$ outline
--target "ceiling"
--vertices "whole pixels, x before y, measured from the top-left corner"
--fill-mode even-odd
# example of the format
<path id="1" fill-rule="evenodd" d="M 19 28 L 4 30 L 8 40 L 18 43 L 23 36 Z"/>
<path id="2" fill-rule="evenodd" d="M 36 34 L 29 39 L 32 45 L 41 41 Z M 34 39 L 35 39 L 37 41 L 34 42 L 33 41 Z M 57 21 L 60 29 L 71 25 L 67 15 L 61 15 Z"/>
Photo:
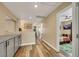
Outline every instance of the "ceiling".
<path id="1" fill-rule="evenodd" d="M 59 2 L 3 2 L 4 5 L 16 16 L 21 20 L 21 19 L 24 20 L 35 21 L 33 22 L 37 21 L 38 22 L 42 20 L 42 18 L 35 17 L 38 16 L 42 16 L 46 17 L 47 16 L 54 10 L 55 10 L 55 8 L 59 6 L 61 3 Z M 34 5 L 38 5 L 38 8 L 35 8 Z"/>

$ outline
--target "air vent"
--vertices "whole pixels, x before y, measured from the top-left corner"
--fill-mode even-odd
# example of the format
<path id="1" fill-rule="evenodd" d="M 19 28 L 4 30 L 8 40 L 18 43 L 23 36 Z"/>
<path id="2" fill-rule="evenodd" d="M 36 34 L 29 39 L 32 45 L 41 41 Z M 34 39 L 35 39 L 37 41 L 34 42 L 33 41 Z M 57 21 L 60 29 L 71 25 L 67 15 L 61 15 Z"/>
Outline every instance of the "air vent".
<path id="1" fill-rule="evenodd" d="M 47 18 L 44 16 L 36 16 L 36 18 Z"/>

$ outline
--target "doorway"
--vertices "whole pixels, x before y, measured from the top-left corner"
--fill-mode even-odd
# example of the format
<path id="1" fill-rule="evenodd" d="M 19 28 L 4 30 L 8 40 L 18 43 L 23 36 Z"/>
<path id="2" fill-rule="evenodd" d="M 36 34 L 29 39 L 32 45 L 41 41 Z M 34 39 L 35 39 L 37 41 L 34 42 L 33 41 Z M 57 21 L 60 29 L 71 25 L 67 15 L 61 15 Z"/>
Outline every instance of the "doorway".
<path id="1" fill-rule="evenodd" d="M 58 49 L 63 55 L 69 57 L 67 56 L 72 56 L 72 9 L 71 5 L 61 11 L 57 14 L 57 45 L 58 47 L 57 46 Z"/>

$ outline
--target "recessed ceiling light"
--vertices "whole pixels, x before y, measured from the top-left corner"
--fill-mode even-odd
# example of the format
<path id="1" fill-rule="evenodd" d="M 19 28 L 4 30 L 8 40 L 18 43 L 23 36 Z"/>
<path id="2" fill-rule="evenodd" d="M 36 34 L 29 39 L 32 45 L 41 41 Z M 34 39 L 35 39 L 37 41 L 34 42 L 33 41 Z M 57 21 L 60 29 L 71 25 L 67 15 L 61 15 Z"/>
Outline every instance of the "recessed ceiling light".
<path id="1" fill-rule="evenodd" d="M 39 7 L 37 6 L 39 5 L 34 5 L 35 8 Z"/>
<path id="2" fill-rule="evenodd" d="M 32 19 L 31 15 L 30 17 L 29 15 L 29 19 Z"/>

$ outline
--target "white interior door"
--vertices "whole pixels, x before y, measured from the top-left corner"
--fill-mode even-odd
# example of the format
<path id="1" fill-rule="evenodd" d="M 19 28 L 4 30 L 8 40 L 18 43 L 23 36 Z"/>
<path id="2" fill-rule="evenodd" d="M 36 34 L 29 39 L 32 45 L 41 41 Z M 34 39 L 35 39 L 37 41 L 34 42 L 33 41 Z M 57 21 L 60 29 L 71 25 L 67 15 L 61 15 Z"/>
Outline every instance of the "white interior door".
<path id="1" fill-rule="evenodd" d="M 72 41 L 73 45 L 73 51 L 72 49 L 73 53 L 72 56 L 78 57 L 79 55 L 79 24 L 78 26 L 79 22 L 79 3 L 75 2 L 73 3 L 72 4 L 73 9 L 72 18 L 72 39 L 73 43 Z"/>

